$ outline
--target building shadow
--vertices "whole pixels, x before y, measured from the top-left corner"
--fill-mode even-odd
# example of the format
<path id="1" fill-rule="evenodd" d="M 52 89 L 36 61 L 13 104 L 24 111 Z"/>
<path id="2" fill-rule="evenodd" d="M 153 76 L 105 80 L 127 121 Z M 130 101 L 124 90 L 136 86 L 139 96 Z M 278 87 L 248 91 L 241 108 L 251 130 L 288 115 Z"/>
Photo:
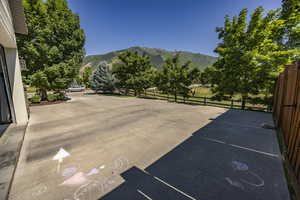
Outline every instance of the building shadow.
<path id="1" fill-rule="evenodd" d="M 248 200 L 261 199 L 284 200 L 290 199 L 283 168 L 275 130 L 267 129 L 262 127 L 263 122 L 272 124 L 272 118 L 271 114 L 258 112 L 235 110 L 230 110 L 214 119 L 206 126 L 196 131 L 193 135 L 145 169 L 141 169 L 134 167 L 121 174 L 125 182 L 100 199 L 105 200 L 152 200 L 193 200 L 197 199 L 204 200 Z"/>
<path id="2" fill-rule="evenodd" d="M 9 126 L 9 124 L 0 124 L 0 139 L 1 137 Z"/>

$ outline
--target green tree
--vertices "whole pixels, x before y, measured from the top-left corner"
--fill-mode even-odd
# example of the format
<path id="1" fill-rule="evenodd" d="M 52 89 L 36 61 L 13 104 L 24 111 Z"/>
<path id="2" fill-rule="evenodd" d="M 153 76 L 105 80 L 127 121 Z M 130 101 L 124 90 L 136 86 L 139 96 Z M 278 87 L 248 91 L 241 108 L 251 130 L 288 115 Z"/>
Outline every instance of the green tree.
<path id="1" fill-rule="evenodd" d="M 47 98 L 47 94 L 46 92 L 50 87 L 50 83 L 49 85 L 48 79 L 45 73 L 43 72 L 36 72 L 38 73 L 34 73 L 30 78 L 31 85 L 37 88 L 37 93 L 43 98 L 41 99 L 45 99 Z"/>
<path id="2" fill-rule="evenodd" d="M 90 80 L 92 73 L 92 68 L 88 66 L 89 67 L 85 67 L 83 72 L 82 75 L 82 81 L 83 85 L 85 85 L 88 89 L 90 86 Z"/>
<path id="3" fill-rule="evenodd" d="M 144 90 L 148 88 L 151 84 L 151 79 L 153 72 L 151 62 L 149 57 L 145 55 L 140 56 L 137 52 L 127 51 L 118 55 L 118 59 L 121 61 L 116 63 L 113 66 L 113 73 L 118 81 L 118 84 L 120 88 L 125 89 L 126 93 L 131 89 L 134 90 L 135 95 L 139 94 Z"/>
<path id="4" fill-rule="evenodd" d="M 79 67 L 82 61 L 84 54 L 84 47 L 85 36 L 83 31 L 80 27 L 79 17 L 70 10 L 66 0 L 49 0 L 45 2 L 41 0 L 23 0 L 24 9 L 29 33 L 26 35 L 18 35 L 17 40 L 20 56 L 26 60 L 28 68 L 24 75 L 27 77 L 35 77 L 34 73 L 44 73 L 47 78 L 52 77 L 54 73 L 57 78 L 49 80 L 50 86 L 47 90 L 51 89 L 56 90 L 59 88 L 64 89 L 67 87 L 66 83 L 71 83 L 79 71 Z M 46 88 L 37 86 L 41 90 L 46 90 Z M 57 83 L 52 82 L 57 80 Z M 56 73 L 62 73 L 59 75 Z M 43 91 L 44 94 L 47 91 Z"/>
<path id="5" fill-rule="evenodd" d="M 186 98 L 189 96 L 190 89 L 189 87 L 193 82 L 195 80 L 199 77 L 199 70 L 196 68 L 190 68 L 191 62 L 189 61 L 184 64 L 182 64 L 181 65 L 179 53 L 173 58 L 168 58 L 165 62 L 162 70 L 158 72 L 156 83 L 159 90 L 163 91 L 165 93 L 174 95 L 176 103 L 177 101 L 177 95 L 181 95 Z"/>
<path id="6" fill-rule="evenodd" d="M 252 95 L 257 95 L 263 91 L 269 90 L 268 93 L 272 93 L 272 88 L 268 87 L 273 80 L 274 74 L 278 74 L 281 70 L 281 66 L 287 63 L 290 59 L 298 50 L 285 51 L 281 45 L 276 42 L 278 35 L 277 33 L 284 25 L 283 21 L 279 18 L 279 11 L 271 11 L 264 15 L 264 11 L 262 7 L 258 7 L 251 16 L 250 23 L 246 24 L 247 13 L 247 9 L 243 9 L 238 16 L 233 17 L 232 20 L 226 15 L 224 26 L 216 29 L 219 35 L 219 39 L 222 41 L 214 51 L 220 55 L 214 66 L 212 84 L 214 85 L 213 92 L 219 97 L 232 97 L 237 94 L 242 95 L 242 106 L 244 109 L 246 100 Z"/>
<path id="7" fill-rule="evenodd" d="M 300 1 L 298 0 L 282 0 L 282 9 L 280 19 L 284 20 L 284 26 L 280 33 L 281 33 L 281 43 L 283 43 L 288 49 L 299 48 L 300 46 Z"/>
<path id="8" fill-rule="evenodd" d="M 115 90 L 114 79 L 112 75 L 109 71 L 109 65 L 105 62 L 100 62 L 96 70 L 93 74 L 91 78 L 91 87 L 97 94 L 99 91 L 112 93 Z"/>
<path id="9" fill-rule="evenodd" d="M 77 76 L 76 74 L 75 80 L 75 84 L 78 85 L 83 85 L 83 81 L 81 76 L 78 74 Z"/>
<path id="10" fill-rule="evenodd" d="M 212 84 L 211 86 L 213 87 L 213 83 L 216 82 L 215 79 L 215 77 L 217 77 L 216 71 L 213 66 L 208 66 L 210 67 L 205 68 L 203 72 L 200 73 L 200 75 L 199 79 L 200 83 L 204 85 L 211 84 Z"/>

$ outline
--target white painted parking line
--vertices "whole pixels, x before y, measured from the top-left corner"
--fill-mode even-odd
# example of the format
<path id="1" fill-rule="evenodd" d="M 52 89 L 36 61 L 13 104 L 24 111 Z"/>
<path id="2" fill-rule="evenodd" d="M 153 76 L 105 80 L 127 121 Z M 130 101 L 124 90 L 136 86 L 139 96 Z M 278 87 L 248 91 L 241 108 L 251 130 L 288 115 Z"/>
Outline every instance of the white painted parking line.
<path id="1" fill-rule="evenodd" d="M 202 139 L 214 142 L 223 144 L 227 144 L 223 141 L 214 139 L 206 137 L 201 137 Z"/>
<path id="2" fill-rule="evenodd" d="M 154 178 L 164 184 L 180 193 L 188 198 L 192 200 L 197 200 L 195 198 L 178 189 L 171 185 L 159 178 L 154 176 Z"/>
<path id="3" fill-rule="evenodd" d="M 154 200 L 151 198 L 140 190 L 138 188 L 137 191 L 139 193 L 149 200 Z"/>
<path id="4" fill-rule="evenodd" d="M 258 153 L 261 154 L 273 157 L 278 157 L 278 155 L 274 154 L 261 151 L 250 148 L 244 147 L 238 145 L 227 143 L 223 141 L 210 138 L 206 137 L 200 137 L 205 140 L 214 142 L 226 145 L 230 145 L 229 146 L 245 150 Z"/>
<path id="5" fill-rule="evenodd" d="M 229 144 L 227 145 L 229 145 L 233 147 L 234 147 L 250 151 L 262 154 L 273 157 L 278 157 L 278 155 L 265 152 L 249 148 L 240 146 L 239 145 Z"/>

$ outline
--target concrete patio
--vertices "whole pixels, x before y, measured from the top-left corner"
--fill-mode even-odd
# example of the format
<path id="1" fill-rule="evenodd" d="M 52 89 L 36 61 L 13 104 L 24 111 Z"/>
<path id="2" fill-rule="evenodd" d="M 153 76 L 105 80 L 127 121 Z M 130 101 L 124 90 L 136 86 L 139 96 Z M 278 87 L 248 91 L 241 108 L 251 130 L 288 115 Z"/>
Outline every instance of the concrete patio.
<path id="1" fill-rule="evenodd" d="M 114 97 L 110 96 L 86 95 L 79 93 L 74 93 L 70 102 L 53 105 L 31 107 L 31 118 L 27 130 L 19 162 L 10 194 L 10 200 L 62 200 L 131 199 L 164 199 L 259 199 L 288 200 L 289 196 L 280 157 L 275 131 L 261 128 L 261 123 L 272 123 L 270 114 L 256 112 L 236 111 L 220 108 L 169 103 L 164 101 Z M 56 160 L 57 156 L 62 159 Z"/>

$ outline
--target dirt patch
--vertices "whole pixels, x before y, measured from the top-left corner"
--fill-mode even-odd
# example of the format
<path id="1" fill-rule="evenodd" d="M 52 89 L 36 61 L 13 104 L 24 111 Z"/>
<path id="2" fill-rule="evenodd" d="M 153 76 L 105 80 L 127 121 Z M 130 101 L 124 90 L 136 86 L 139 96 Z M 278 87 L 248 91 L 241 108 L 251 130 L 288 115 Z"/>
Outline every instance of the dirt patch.
<path id="1" fill-rule="evenodd" d="M 43 101 L 39 103 L 31 103 L 30 106 L 37 106 L 50 105 L 64 103 L 68 102 L 66 101 L 57 101 L 53 102 Z"/>

